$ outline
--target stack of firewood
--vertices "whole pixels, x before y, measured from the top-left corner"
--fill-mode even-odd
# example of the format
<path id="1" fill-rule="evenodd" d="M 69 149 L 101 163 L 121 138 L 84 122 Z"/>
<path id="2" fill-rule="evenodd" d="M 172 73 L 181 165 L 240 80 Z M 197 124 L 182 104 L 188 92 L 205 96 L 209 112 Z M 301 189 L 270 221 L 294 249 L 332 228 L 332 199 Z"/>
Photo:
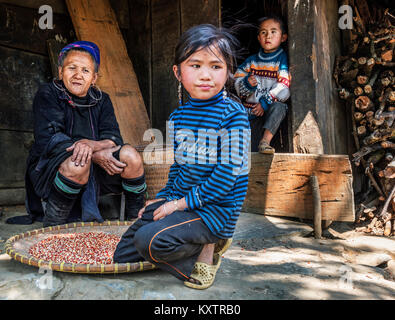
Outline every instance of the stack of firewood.
<path id="1" fill-rule="evenodd" d="M 382 17 L 379 21 L 366 21 L 359 11 L 357 6 L 354 6 L 354 27 L 351 31 L 347 55 L 335 58 L 334 78 L 338 88 L 339 96 L 349 108 L 353 130 L 353 137 L 357 151 L 352 155 L 354 164 L 363 168 L 364 173 L 368 176 L 373 191 L 357 206 L 356 219 L 357 225 L 362 225 L 355 230 L 386 236 L 395 235 L 395 67 L 394 51 L 395 45 L 395 16 L 387 9 L 383 8 Z"/>

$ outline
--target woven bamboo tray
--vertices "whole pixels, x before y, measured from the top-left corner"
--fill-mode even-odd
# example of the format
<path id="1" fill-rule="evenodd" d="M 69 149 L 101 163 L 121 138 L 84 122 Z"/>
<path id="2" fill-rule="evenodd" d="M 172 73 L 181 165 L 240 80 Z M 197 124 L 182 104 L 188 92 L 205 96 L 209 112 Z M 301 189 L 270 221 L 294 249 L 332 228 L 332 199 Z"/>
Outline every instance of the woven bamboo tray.
<path id="1" fill-rule="evenodd" d="M 24 264 L 51 269 L 55 271 L 75 273 L 94 274 L 106 274 L 125 273 L 151 270 L 156 267 L 147 261 L 131 263 L 97 264 L 92 264 L 58 263 L 51 261 L 40 260 L 30 255 L 29 252 L 30 247 L 42 240 L 52 235 L 66 233 L 101 232 L 122 236 L 122 235 L 134 221 L 106 221 L 102 223 L 92 222 L 81 222 L 37 229 L 13 236 L 6 241 L 5 247 L 5 251 L 11 258 Z"/>

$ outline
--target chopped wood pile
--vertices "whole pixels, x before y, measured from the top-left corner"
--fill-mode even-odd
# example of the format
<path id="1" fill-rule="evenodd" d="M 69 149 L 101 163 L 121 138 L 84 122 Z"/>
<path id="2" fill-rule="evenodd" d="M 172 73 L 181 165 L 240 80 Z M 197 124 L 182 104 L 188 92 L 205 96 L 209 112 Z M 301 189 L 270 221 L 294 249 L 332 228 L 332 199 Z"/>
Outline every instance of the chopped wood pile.
<path id="1" fill-rule="evenodd" d="M 357 166 L 362 167 L 369 180 L 369 189 L 361 203 L 357 206 L 356 217 L 357 231 L 386 236 L 395 235 L 395 67 L 394 51 L 395 45 L 395 14 L 388 9 L 376 6 L 369 2 L 360 0 L 348 1 L 353 8 L 353 28 L 350 32 L 349 37 L 350 41 L 347 55 L 336 58 L 333 75 L 338 88 L 339 97 L 343 99 L 350 112 L 354 140 L 357 151 L 353 155 L 353 163 Z"/>

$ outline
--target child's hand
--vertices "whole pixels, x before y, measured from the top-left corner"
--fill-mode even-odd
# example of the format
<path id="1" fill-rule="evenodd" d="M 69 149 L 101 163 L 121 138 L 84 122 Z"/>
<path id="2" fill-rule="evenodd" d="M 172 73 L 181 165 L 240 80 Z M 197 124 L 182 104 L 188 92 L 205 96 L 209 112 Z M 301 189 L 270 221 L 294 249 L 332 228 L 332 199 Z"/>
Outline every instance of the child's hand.
<path id="1" fill-rule="evenodd" d="M 248 77 L 248 81 L 250 85 L 254 87 L 257 86 L 258 83 L 256 77 L 253 75 L 251 75 Z"/>
<path id="2" fill-rule="evenodd" d="M 261 107 L 261 103 L 257 103 L 252 109 L 252 113 L 257 116 L 259 116 L 259 117 L 264 115 L 264 110 L 262 106 Z"/>

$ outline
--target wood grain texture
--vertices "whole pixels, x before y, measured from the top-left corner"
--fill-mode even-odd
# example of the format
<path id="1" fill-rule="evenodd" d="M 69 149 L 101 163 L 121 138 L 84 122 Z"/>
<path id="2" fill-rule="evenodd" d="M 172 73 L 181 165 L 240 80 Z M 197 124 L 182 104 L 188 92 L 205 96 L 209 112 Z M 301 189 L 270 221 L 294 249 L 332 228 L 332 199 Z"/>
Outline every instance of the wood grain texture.
<path id="1" fill-rule="evenodd" d="M 1 162 L 0 171 L 0 188 L 15 188 L 24 187 L 24 180 L 26 165 L 26 161 L 29 150 L 33 142 L 33 133 L 18 132 L 5 130 L 0 130 L 0 164 Z"/>
<path id="2" fill-rule="evenodd" d="M 33 9 L 5 4 L 0 4 L 0 44 L 10 47 L 19 49 L 43 55 L 47 55 L 46 40 L 50 38 L 56 38 L 61 39 L 68 43 L 74 40 L 75 36 L 72 23 L 68 15 L 53 13 L 53 29 L 40 29 L 39 22 L 43 14 L 39 14 L 37 9 Z"/>
<path id="3" fill-rule="evenodd" d="M 247 196 L 244 203 L 243 211 L 251 212 L 269 215 L 293 217 L 313 219 L 313 203 L 312 192 L 309 182 L 310 175 L 316 175 L 318 179 L 321 197 L 322 213 L 322 220 L 345 221 L 354 221 L 354 203 L 352 185 L 352 175 L 350 162 L 346 155 L 287 154 L 275 154 L 274 157 L 262 155 L 258 153 L 251 153 L 251 166 Z"/>
<path id="4" fill-rule="evenodd" d="M 48 81 L 52 78 L 51 75 L 48 58 L 40 55 L 25 52 L 15 49 L 7 48 L 0 45 L 0 129 L 4 130 L 25 131 L 33 132 L 33 122 L 32 103 L 35 95 L 38 89 L 41 84 Z"/>
<path id="5" fill-rule="evenodd" d="M 101 89 L 110 95 L 123 139 L 127 142 L 133 145 L 142 145 L 144 132 L 150 127 L 149 121 L 147 113 L 132 63 L 129 58 L 124 40 L 121 33 L 114 13 L 108 0 L 91 0 L 87 1 L 77 0 L 67 0 L 66 2 L 78 39 L 82 40 L 91 41 L 97 44 L 100 49 L 101 61 L 98 84 Z"/>

